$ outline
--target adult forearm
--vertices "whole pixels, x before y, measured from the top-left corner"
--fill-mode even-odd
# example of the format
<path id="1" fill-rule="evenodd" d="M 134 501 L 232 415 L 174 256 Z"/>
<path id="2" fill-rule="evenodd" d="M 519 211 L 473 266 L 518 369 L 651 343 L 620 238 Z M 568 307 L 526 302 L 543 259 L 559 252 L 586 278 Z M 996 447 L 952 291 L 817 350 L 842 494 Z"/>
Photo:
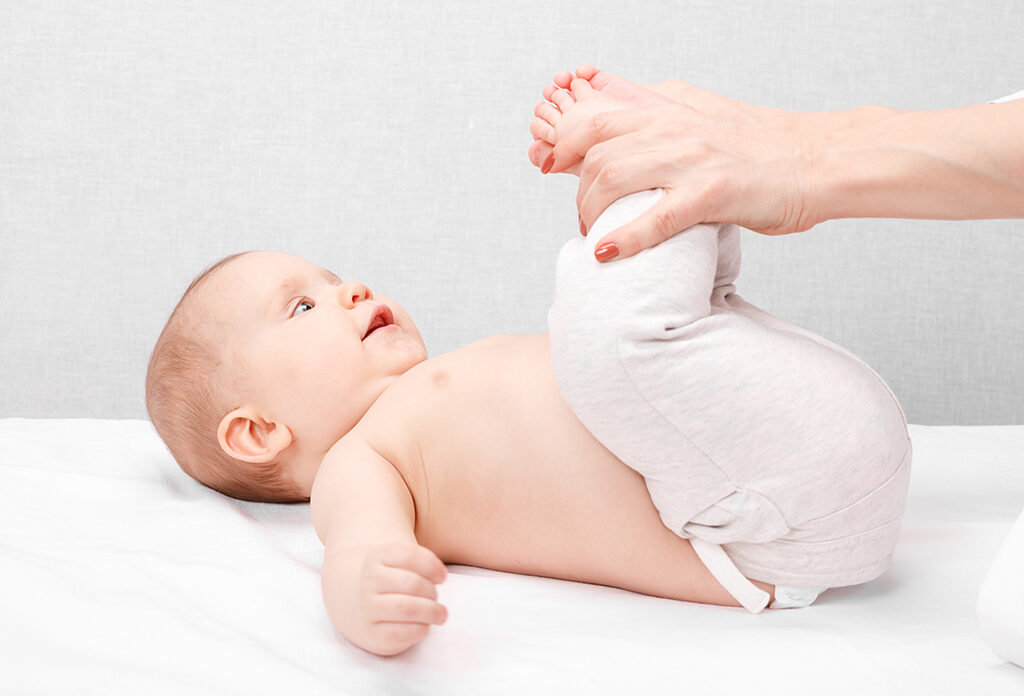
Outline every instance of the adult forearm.
<path id="1" fill-rule="evenodd" d="M 807 200 L 818 220 L 854 217 L 883 217 L 937 219 L 1024 218 L 1024 100 L 1002 104 L 980 105 L 936 111 L 893 111 L 891 116 L 816 135 L 815 155 L 808 184 Z"/>

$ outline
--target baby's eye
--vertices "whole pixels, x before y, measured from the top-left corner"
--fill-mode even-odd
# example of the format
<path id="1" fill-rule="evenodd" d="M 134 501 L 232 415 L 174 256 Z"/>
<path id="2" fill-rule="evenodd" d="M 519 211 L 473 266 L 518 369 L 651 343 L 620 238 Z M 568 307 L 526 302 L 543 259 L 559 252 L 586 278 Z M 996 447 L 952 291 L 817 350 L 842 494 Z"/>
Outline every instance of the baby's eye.
<path id="1" fill-rule="evenodd" d="M 296 306 L 291 315 L 294 316 L 310 310 L 316 305 L 313 301 L 308 299 L 302 299 Z"/>

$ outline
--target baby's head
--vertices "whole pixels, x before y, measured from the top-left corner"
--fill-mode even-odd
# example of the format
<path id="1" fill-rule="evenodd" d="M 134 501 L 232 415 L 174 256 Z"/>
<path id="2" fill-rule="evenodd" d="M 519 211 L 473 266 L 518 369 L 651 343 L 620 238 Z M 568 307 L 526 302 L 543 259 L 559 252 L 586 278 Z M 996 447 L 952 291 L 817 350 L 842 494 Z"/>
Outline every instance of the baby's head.
<path id="1" fill-rule="evenodd" d="M 200 274 L 187 288 L 155 345 L 146 378 L 146 403 L 154 426 L 183 470 L 203 484 L 237 498 L 277 502 L 307 500 L 313 479 L 325 452 L 356 424 L 382 392 L 403 373 L 428 357 L 421 336 L 407 313 L 389 298 L 376 295 L 358 281 L 344 282 L 330 272 L 302 258 L 277 252 L 249 252 L 227 257 Z"/>

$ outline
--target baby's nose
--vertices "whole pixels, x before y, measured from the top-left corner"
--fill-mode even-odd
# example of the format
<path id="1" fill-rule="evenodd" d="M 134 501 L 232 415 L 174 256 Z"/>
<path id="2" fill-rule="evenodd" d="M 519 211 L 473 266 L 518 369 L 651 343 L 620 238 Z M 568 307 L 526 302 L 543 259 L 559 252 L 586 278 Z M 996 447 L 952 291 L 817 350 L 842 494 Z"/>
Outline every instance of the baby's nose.
<path id="1" fill-rule="evenodd" d="M 348 305 L 354 305 L 362 301 L 372 299 L 373 295 L 369 288 L 357 281 L 350 281 L 342 284 L 342 298 Z"/>

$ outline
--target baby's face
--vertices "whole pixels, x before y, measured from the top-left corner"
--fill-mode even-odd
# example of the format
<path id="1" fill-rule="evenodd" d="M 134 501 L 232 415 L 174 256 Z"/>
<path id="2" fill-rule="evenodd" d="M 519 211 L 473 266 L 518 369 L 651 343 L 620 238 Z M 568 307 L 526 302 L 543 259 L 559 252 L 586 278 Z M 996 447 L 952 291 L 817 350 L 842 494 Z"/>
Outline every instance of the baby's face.
<path id="1" fill-rule="evenodd" d="M 251 252 L 229 262 L 213 275 L 203 294 L 204 309 L 226 323 L 235 343 L 224 352 L 246 402 L 269 419 L 290 429 L 297 442 L 325 450 L 355 425 L 381 393 L 404 372 L 428 357 L 421 336 L 407 313 L 391 299 L 375 294 L 356 281 L 343 282 L 332 273 L 300 257 L 274 252 Z"/>

